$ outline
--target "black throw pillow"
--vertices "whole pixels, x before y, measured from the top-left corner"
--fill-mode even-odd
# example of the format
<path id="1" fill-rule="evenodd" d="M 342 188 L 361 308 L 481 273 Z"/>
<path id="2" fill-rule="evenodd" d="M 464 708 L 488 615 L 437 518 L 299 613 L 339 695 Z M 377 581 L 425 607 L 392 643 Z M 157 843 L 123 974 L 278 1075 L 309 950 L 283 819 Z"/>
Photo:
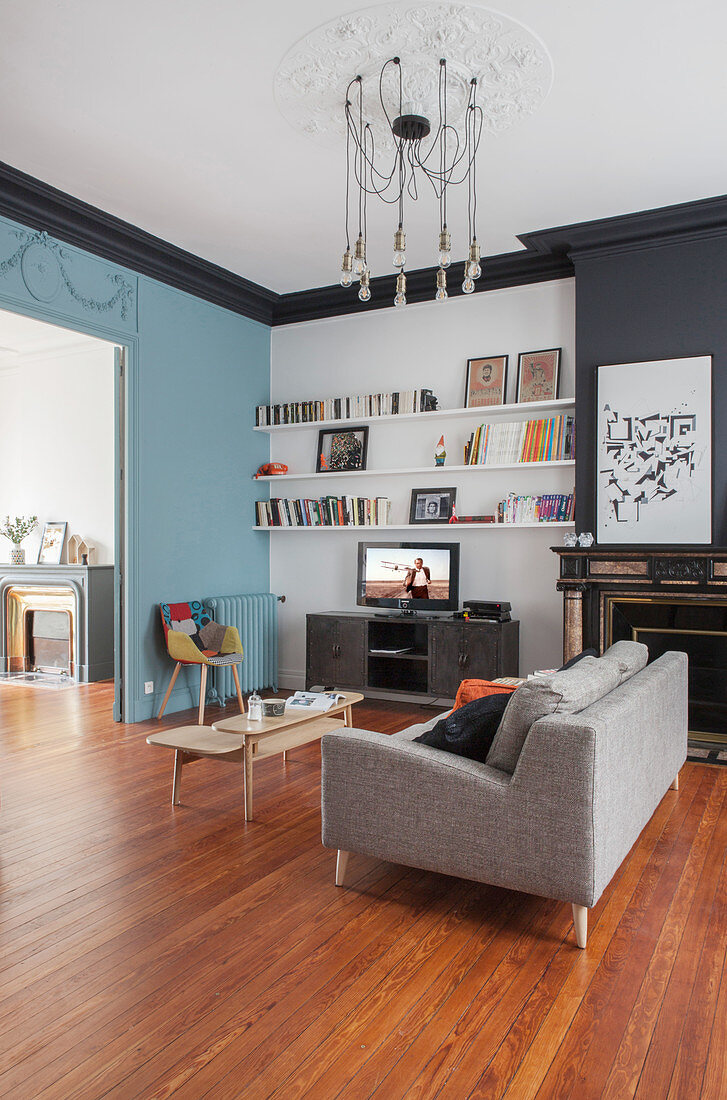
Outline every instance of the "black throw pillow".
<path id="1" fill-rule="evenodd" d="M 586 657 L 598 657 L 598 651 L 594 648 L 588 648 L 573 657 L 556 671 L 564 671 L 572 667 Z"/>
<path id="2" fill-rule="evenodd" d="M 456 710 L 449 716 L 441 720 L 430 730 L 412 740 L 464 757 L 484 763 L 512 693 L 500 692 L 474 700 Z"/>

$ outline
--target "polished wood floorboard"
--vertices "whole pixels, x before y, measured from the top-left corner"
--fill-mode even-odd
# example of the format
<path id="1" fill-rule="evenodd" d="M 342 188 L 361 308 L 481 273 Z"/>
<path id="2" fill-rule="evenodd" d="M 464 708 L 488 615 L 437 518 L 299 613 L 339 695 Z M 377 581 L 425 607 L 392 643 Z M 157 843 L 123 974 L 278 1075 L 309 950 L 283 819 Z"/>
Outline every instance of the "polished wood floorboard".
<path id="1" fill-rule="evenodd" d="M 727 1098 L 727 769 L 687 763 L 678 793 L 670 790 L 590 917 L 588 950 L 575 948 L 569 905 L 352 856 L 344 889 L 334 888 L 335 855 L 320 844 L 320 750 L 317 743 L 256 765 L 254 822 L 244 822 L 241 769 L 207 760 L 184 767 L 181 806 L 171 807 L 172 753 L 146 746 L 145 735 L 159 723 L 128 726 L 112 723 L 110 684 L 59 690 L 0 685 L 0 1098 L 157 1098 L 235 1100 L 447 1098 L 453 1100 L 637 1097 L 645 1099 Z M 355 707 L 356 724 L 389 733 L 423 717 L 421 707 L 370 700 Z M 164 718 L 167 727 L 196 721 L 192 711 Z"/>

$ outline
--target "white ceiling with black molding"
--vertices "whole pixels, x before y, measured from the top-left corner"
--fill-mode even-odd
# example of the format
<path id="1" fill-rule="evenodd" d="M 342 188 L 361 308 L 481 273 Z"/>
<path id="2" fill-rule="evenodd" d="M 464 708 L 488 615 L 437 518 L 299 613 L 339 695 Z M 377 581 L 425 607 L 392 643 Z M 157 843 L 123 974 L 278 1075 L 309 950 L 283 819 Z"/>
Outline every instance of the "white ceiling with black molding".
<path id="1" fill-rule="evenodd" d="M 405 1 L 362 10 L 360 0 L 286 0 L 265 4 L 236 0 L 126 0 L 123 6 L 85 0 L 26 0 L 21 4 L 0 3 L 0 160 L 221 266 L 281 293 L 337 282 L 342 248 L 346 165 L 343 105 L 347 82 L 359 72 L 370 80 L 386 58 L 400 55 L 412 77 L 411 99 L 426 100 L 431 80 L 424 60 L 446 55 L 454 89 L 476 70 L 485 122 L 478 160 L 478 235 L 484 257 L 521 248 L 515 234 L 718 195 L 727 191 L 727 144 L 722 137 L 727 105 L 723 52 L 727 31 L 727 6 L 719 0 L 695 0 L 688 8 L 671 0 L 500 0 L 497 12 L 484 5 Z M 407 258 L 410 269 L 436 264 L 436 196 L 425 191 L 407 212 Z M 392 273 L 390 211 L 369 207 L 368 259 L 373 276 Z M 449 218 L 453 258 L 467 256 L 466 196 L 452 193 Z"/>

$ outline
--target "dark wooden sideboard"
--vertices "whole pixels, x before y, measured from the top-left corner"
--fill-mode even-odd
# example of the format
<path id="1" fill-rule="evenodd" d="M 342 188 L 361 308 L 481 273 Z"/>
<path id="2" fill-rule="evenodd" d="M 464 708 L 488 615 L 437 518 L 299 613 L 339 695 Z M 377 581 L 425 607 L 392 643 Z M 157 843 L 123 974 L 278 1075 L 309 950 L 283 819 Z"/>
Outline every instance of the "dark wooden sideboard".
<path id="1" fill-rule="evenodd" d="M 427 694 L 453 698 L 462 679 L 471 678 L 493 679 L 502 676 L 517 676 L 519 667 L 519 624 L 417 616 L 376 615 L 369 612 L 339 614 L 331 612 L 307 615 L 306 686 L 320 685 L 351 689 L 398 693 Z"/>

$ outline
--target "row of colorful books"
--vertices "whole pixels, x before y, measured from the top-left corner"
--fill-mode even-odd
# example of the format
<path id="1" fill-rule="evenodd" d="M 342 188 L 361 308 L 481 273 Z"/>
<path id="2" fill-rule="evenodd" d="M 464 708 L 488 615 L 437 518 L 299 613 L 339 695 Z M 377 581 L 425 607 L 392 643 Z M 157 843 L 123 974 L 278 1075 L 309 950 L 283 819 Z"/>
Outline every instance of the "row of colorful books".
<path id="1" fill-rule="evenodd" d="M 359 526 L 386 525 L 390 522 L 391 501 L 387 497 L 368 498 L 345 496 L 329 496 L 316 499 L 305 498 L 293 499 L 275 498 L 255 502 L 256 525 L 260 527 Z"/>
<path id="2" fill-rule="evenodd" d="M 256 427 L 367 417 L 433 411 L 437 406 L 437 401 L 431 389 L 414 389 L 402 391 L 331 398 L 319 400 L 256 406 Z"/>
<path id="3" fill-rule="evenodd" d="M 464 465 L 495 464 L 510 464 L 520 462 L 553 461 L 573 459 L 575 455 L 575 421 L 572 416 L 558 415 L 547 418 L 517 422 L 482 424 L 472 433 L 464 451 Z"/>
<path id="4" fill-rule="evenodd" d="M 497 505 L 497 521 L 501 523 L 531 523 L 568 522 L 574 520 L 575 494 L 518 495 L 510 492 L 506 498 Z"/>

